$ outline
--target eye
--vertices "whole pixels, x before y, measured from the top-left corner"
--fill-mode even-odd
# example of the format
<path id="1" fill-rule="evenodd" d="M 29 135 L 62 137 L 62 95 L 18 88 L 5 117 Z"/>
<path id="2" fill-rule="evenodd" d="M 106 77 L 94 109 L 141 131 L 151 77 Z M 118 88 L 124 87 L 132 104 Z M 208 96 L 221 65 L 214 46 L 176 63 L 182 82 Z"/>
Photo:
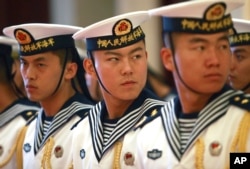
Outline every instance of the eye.
<path id="1" fill-rule="evenodd" d="M 205 46 L 201 46 L 203 45 L 196 47 L 195 50 L 200 51 L 204 51 L 205 50 Z"/>
<path id="2" fill-rule="evenodd" d="M 21 59 L 20 62 L 21 65 L 27 65 L 27 62 L 26 61 Z"/>
<path id="3" fill-rule="evenodd" d="M 229 50 L 229 45 L 225 44 L 223 45 L 222 46 L 221 44 L 220 49 L 226 50 Z"/>
<path id="4" fill-rule="evenodd" d="M 131 57 L 135 60 L 136 60 L 142 57 L 140 54 L 137 54 Z"/>
<path id="5" fill-rule="evenodd" d="M 118 61 L 120 59 L 117 57 L 112 57 L 108 58 L 108 61 Z"/>
<path id="6" fill-rule="evenodd" d="M 244 58 L 244 56 L 239 54 L 236 54 L 235 57 L 237 61 L 242 61 Z"/>
<path id="7" fill-rule="evenodd" d="M 44 67 L 47 66 L 43 63 L 38 63 L 37 66 L 40 67 Z"/>

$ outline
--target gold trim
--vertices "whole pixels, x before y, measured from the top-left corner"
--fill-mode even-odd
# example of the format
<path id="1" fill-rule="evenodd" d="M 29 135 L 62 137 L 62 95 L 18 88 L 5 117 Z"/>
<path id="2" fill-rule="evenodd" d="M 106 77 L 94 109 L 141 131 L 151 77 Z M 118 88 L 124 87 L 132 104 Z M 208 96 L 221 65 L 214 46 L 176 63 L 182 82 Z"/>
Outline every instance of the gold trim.
<path id="1" fill-rule="evenodd" d="M 201 138 L 200 138 L 196 141 L 195 146 L 195 169 L 202 169 L 204 168 L 203 164 L 204 160 L 204 149 L 205 151 L 204 140 Z"/>
<path id="2" fill-rule="evenodd" d="M 46 143 L 45 146 L 45 148 L 41 163 L 41 169 L 52 169 L 51 163 L 50 159 L 51 159 L 52 152 L 54 144 L 54 140 L 53 137 L 50 137 Z"/>
<path id="3" fill-rule="evenodd" d="M 243 116 L 237 131 L 236 135 L 234 137 L 233 141 L 231 145 L 230 152 L 246 152 L 247 143 L 249 142 L 248 138 L 248 134 L 250 130 L 250 112 L 248 111 L 249 112 L 245 112 L 244 116 Z M 229 161 L 226 163 L 228 164 L 225 168 L 225 169 L 229 169 Z"/>
<path id="4" fill-rule="evenodd" d="M 13 146 L 12 146 L 8 155 L 7 158 L 0 163 L 0 168 L 1 168 L 8 164 L 15 152 L 17 153 L 17 163 L 18 169 L 22 169 L 22 163 L 18 163 L 21 162 L 22 162 L 22 155 L 21 157 L 19 156 L 20 150 L 22 154 L 22 145 L 23 141 L 22 141 L 25 135 L 26 131 L 26 128 L 28 127 L 23 127 L 19 132 L 16 140 Z M 21 148 L 20 146 L 21 143 Z"/>
<path id="5" fill-rule="evenodd" d="M 123 145 L 122 141 L 117 141 L 114 146 L 114 150 L 115 148 L 114 153 L 113 165 L 112 169 L 121 169 L 120 164 L 120 158 L 122 146 Z"/>

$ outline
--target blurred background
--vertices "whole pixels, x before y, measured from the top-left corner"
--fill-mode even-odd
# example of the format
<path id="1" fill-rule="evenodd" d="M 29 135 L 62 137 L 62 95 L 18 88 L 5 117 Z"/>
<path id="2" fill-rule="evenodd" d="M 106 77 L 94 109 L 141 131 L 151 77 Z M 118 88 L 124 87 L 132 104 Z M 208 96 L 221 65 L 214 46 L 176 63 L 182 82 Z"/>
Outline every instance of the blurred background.
<path id="1" fill-rule="evenodd" d="M 96 22 L 122 13 L 140 10 L 146 10 L 157 7 L 180 2 L 187 0 L 1 0 L 0 11 L 0 26 L 1 30 L 5 27 L 18 24 L 27 23 L 52 23 L 65 24 L 85 27 Z M 167 72 L 164 70 L 160 61 L 159 52 L 162 45 L 161 36 L 161 20 L 158 18 L 153 18 L 148 22 L 144 23 L 142 26 L 146 34 L 146 43 L 149 55 L 149 65 L 153 72 L 160 77 L 168 77 Z M 250 19 L 250 0 L 246 0 L 245 5 L 241 8 L 238 9 L 233 12 L 233 17 L 246 19 Z M 77 45 L 84 49 L 84 42 L 77 42 Z"/>

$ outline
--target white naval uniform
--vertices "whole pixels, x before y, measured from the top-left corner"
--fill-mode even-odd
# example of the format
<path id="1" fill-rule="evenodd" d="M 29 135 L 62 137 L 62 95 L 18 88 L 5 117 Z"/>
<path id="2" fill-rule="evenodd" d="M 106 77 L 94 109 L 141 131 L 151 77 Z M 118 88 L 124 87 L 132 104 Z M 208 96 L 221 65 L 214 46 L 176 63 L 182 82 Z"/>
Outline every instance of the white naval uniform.
<path id="1" fill-rule="evenodd" d="M 40 133 L 41 135 L 42 115 L 42 110 L 39 112 L 38 117 L 31 122 L 28 127 L 23 144 L 23 168 L 26 169 L 51 168 L 54 169 L 67 169 L 71 167 L 72 163 L 72 151 L 71 147 L 72 139 L 72 133 L 71 129 L 73 125 L 78 121 L 85 116 L 89 109 L 94 106 L 89 104 L 85 104 L 86 102 L 79 101 L 75 95 L 74 97 L 70 99 L 56 115 L 55 115 L 46 135 L 38 142 Z M 37 142 L 41 143 L 40 147 L 36 150 L 35 147 Z"/>
<path id="2" fill-rule="evenodd" d="M 176 108 L 176 102 L 173 100 L 166 105 L 161 110 L 161 116 L 144 125 L 139 132 L 137 143 L 138 156 L 140 157 L 138 163 L 139 164 L 138 168 L 149 169 L 155 168 L 160 169 L 193 169 L 200 168 L 195 165 L 196 161 L 203 169 L 224 169 L 229 166 L 229 160 L 230 150 L 242 119 L 244 115 L 249 113 L 249 106 L 250 102 L 246 103 L 245 109 L 230 103 L 229 98 L 237 98 L 239 103 L 247 97 L 239 92 L 228 90 L 218 96 L 212 101 L 200 112 L 194 128 L 192 132 L 186 148 L 183 154 L 180 153 L 180 146 L 177 117 L 174 111 Z M 248 133 L 247 140 L 246 151 L 250 153 L 250 129 L 246 132 Z M 203 140 L 204 144 L 197 144 L 199 140 Z"/>
<path id="3" fill-rule="evenodd" d="M 114 158 L 117 158 L 116 165 L 123 169 L 127 169 L 136 168 L 135 158 L 136 160 L 138 155 L 134 153 L 136 144 L 136 139 L 137 131 L 133 130 L 136 125 L 146 114 L 150 114 L 161 107 L 165 104 L 165 102 L 157 100 L 150 94 L 145 91 L 143 91 L 138 98 L 128 109 L 123 116 L 117 121 L 116 126 L 108 140 L 103 147 L 103 131 L 102 120 L 106 113 L 105 108 L 104 102 L 99 103 L 89 112 L 88 117 L 81 121 L 73 131 L 73 142 L 72 146 L 73 152 L 73 164 L 74 168 L 78 169 L 82 168 L 87 169 L 111 169 L 114 164 Z M 116 149 L 118 141 L 120 144 L 120 151 Z"/>
<path id="4" fill-rule="evenodd" d="M 24 127 L 28 119 L 32 117 L 39 109 L 37 105 L 31 104 L 26 104 L 30 101 L 24 100 L 26 99 L 22 99 L 16 101 L 3 112 L 1 112 L 0 117 L 0 168 L 3 169 L 13 169 L 17 168 L 16 153 L 16 145 L 18 141 L 18 137 L 22 128 Z"/>

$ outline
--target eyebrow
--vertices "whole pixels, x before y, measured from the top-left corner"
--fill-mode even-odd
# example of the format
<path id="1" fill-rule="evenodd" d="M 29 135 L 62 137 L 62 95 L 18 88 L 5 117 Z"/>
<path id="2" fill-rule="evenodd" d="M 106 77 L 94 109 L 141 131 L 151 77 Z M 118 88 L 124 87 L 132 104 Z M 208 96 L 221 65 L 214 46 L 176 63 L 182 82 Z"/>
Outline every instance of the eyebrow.
<path id="1" fill-rule="evenodd" d="M 123 56 L 119 53 L 114 51 L 109 50 L 111 51 L 107 51 L 106 50 L 105 55 L 110 55 Z M 129 52 L 129 55 L 134 53 L 138 51 L 142 51 L 144 49 L 142 47 L 138 47 L 136 48 L 135 48 Z"/>
<path id="2" fill-rule="evenodd" d="M 234 53 L 245 52 L 248 52 L 244 49 L 240 49 L 242 48 L 238 49 L 236 49 L 232 52 Z"/>
<path id="3" fill-rule="evenodd" d="M 202 42 L 206 42 L 207 44 L 208 40 L 203 38 L 197 37 L 193 37 L 195 38 L 190 39 L 189 42 L 194 43 Z M 225 33 L 225 35 L 220 36 L 217 41 L 229 41 L 228 37 Z"/>
<path id="4" fill-rule="evenodd" d="M 41 56 L 42 57 L 39 57 L 33 60 L 32 62 L 36 62 L 45 61 L 46 60 L 45 57 Z M 26 61 L 25 57 L 20 57 L 20 60 Z M 28 57 L 29 57 L 29 56 L 28 55 Z"/>

